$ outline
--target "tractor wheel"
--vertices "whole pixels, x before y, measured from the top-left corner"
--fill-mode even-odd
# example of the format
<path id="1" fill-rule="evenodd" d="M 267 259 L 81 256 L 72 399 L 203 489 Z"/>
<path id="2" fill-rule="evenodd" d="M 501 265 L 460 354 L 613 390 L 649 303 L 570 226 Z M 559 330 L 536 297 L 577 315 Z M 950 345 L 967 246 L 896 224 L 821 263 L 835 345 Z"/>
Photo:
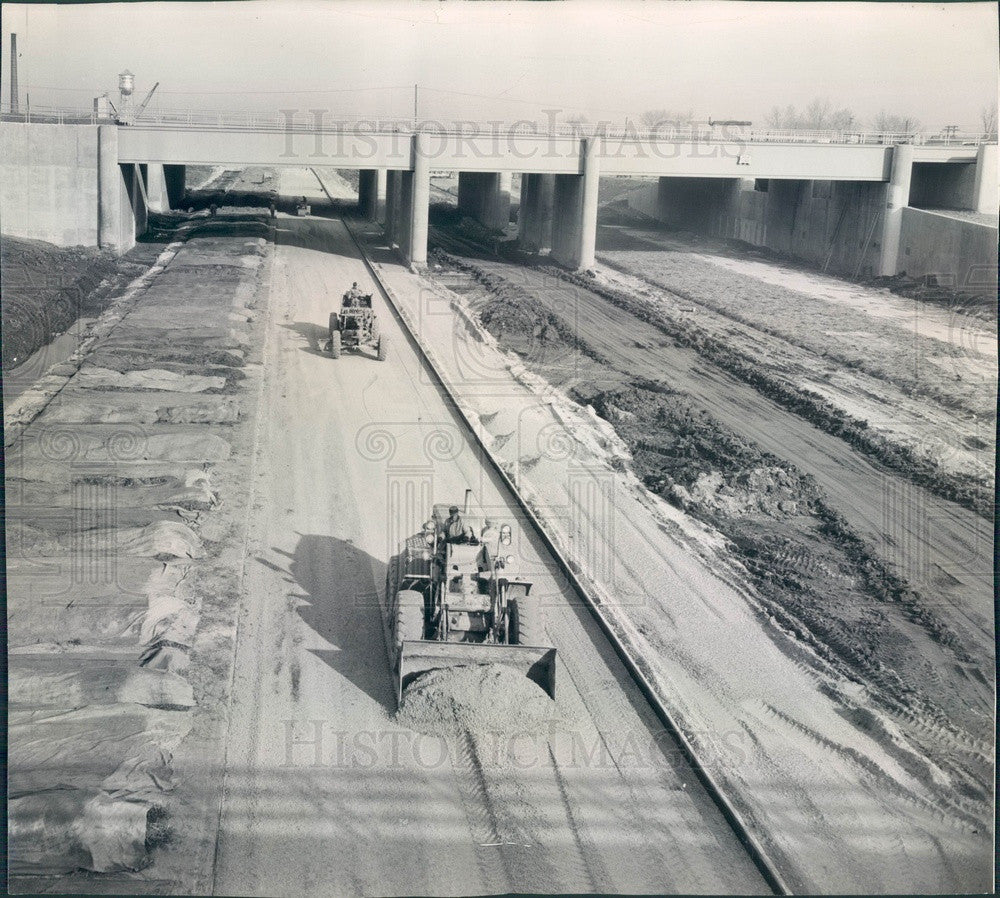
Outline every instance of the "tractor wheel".
<path id="1" fill-rule="evenodd" d="M 334 332 L 340 330 L 340 322 L 338 313 L 332 312 L 329 317 L 329 336 L 331 340 Z"/>
<path id="2" fill-rule="evenodd" d="M 543 612 L 537 597 L 529 595 L 524 585 L 510 585 L 508 589 L 508 639 L 511 644 L 542 646 L 546 644 Z"/>
<path id="3" fill-rule="evenodd" d="M 380 335 L 377 346 L 377 356 L 378 360 L 383 361 L 387 358 L 388 343 L 388 339 L 387 335 Z"/>
<path id="4" fill-rule="evenodd" d="M 332 358 L 336 359 L 340 357 L 342 348 L 342 336 L 340 330 L 332 332 L 330 344 L 331 346 L 331 354 Z"/>
<path id="5" fill-rule="evenodd" d="M 424 635 L 424 599 L 420 592 L 412 590 L 402 590 L 397 595 L 394 629 L 394 640 L 397 658 L 404 640 L 422 640 Z"/>

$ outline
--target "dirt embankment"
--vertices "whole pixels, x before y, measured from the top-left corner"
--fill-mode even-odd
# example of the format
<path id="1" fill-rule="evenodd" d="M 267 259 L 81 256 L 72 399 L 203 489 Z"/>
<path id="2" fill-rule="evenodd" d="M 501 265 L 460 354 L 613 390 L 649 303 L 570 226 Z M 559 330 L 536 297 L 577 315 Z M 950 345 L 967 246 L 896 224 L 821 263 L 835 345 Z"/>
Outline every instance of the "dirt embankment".
<path id="1" fill-rule="evenodd" d="M 759 359 L 709 333 L 692 321 L 681 326 L 657 310 L 654 304 L 625 291 L 597 282 L 588 276 L 564 271 L 551 265 L 546 267 L 547 273 L 596 293 L 620 308 L 655 326 L 682 346 L 689 347 L 716 366 L 755 388 L 758 392 L 827 432 L 843 439 L 851 446 L 883 465 L 943 498 L 957 503 L 989 520 L 993 513 L 993 496 L 980 485 L 966 477 L 944 470 L 932 459 L 892 440 L 870 428 L 867 421 L 854 417 L 817 392 L 797 384 L 764 368 Z"/>
<path id="2" fill-rule="evenodd" d="M 3 236 L 0 240 L 0 264 L 3 270 L 2 308 L 3 330 L 2 362 L 4 371 L 9 372 L 70 327 L 77 319 L 95 317 L 107 308 L 115 296 L 151 263 L 150 247 L 140 246 L 119 259 L 111 252 L 85 247 L 59 247 L 40 241 Z"/>
<path id="3" fill-rule="evenodd" d="M 854 283 L 873 288 L 884 288 L 901 297 L 936 304 L 950 311 L 959 311 L 988 323 L 996 323 L 996 285 L 987 283 L 975 288 L 954 288 L 941 285 L 933 276 L 914 278 L 903 273 L 895 276 L 874 276 L 853 278 Z M 649 231 L 654 228 L 658 233 L 672 233 L 686 238 L 695 236 L 684 232 L 672 231 L 628 206 L 627 198 L 618 195 L 601 206 L 600 225 L 635 227 Z M 783 266 L 809 272 L 817 271 L 818 266 L 770 248 L 757 246 L 734 239 L 713 238 L 714 242 L 731 248 L 734 252 L 749 258 L 756 258 L 777 262 Z M 644 186 L 637 180 L 631 187 Z M 700 236 L 694 239 L 702 241 L 706 238 Z"/>
<path id="4" fill-rule="evenodd" d="M 877 704 L 904 730 L 924 760 L 905 759 L 922 776 L 935 764 L 961 785 L 961 799 L 942 789 L 941 800 L 952 813 L 967 818 L 971 809 L 962 803 L 971 798 L 980 814 L 988 800 L 991 771 L 982 724 L 989 702 L 989 665 L 971 654 L 935 612 L 933 602 L 916 592 L 888 568 L 827 501 L 814 479 L 723 426 L 688 396 L 661 383 L 642 381 L 621 370 L 610 370 L 606 360 L 583 343 L 579 334 L 550 321 L 551 312 L 526 288 L 472 262 L 437 251 L 434 257 L 439 277 L 462 271 L 469 280 L 458 288 L 502 347 L 519 354 L 527 365 L 611 422 L 632 451 L 631 465 L 647 488 L 725 536 L 730 556 L 749 577 L 762 615 L 801 645 L 807 663 L 827 665 L 871 693 Z M 876 735 L 891 746 L 894 736 L 880 730 Z M 574 351 L 571 375 L 564 361 Z"/>

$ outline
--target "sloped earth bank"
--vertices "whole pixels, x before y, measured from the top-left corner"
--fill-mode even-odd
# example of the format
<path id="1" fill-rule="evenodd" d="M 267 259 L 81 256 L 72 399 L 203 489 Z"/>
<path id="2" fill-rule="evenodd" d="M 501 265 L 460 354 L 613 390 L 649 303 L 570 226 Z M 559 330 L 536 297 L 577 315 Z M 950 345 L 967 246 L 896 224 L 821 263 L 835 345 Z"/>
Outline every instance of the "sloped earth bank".
<path id="1" fill-rule="evenodd" d="M 115 257 L 111 252 L 85 247 L 60 247 L 40 241 L 1 236 L 0 241 L 0 266 L 3 272 L 2 309 L 3 331 L 2 363 L 5 395 L 10 396 L 32 382 L 54 361 L 53 355 L 39 352 L 61 334 L 66 333 L 79 318 L 94 318 L 106 309 L 128 284 L 149 267 L 162 249 L 162 245 L 141 243 L 123 257 Z"/>
<path id="2" fill-rule="evenodd" d="M 761 386 L 790 403 L 795 400 L 812 419 L 829 418 L 827 426 L 902 472 L 910 467 L 921 483 L 990 517 L 992 513 L 997 355 L 996 316 L 984 321 L 981 303 L 970 305 L 974 298 L 955 293 L 949 305 L 939 295 L 920 301 L 781 264 L 717 241 L 699 241 L 691 235 L 607 224 L 600 228 L 598 259 L 607 265 L 597 272 L 597 283 L 644 312 L 685 331 L 711 353 L 710 341 L 721 340 L 734 359 L 752 359 Z"/>
<path id="3" fill-rule="evenodd" d="M 579 568 L 687 731 L 694 733 L 712 769 L 770 849 L 792 872 L 794 886 L 801 891 L 945 891 L 982 888 L 990 883 L 992 748 L 992 627 L 971 611 L 939 606 L 909 590 L 831 508 L 818 484 L 786 461 L 709 417 L 673 377 L 669 386 L 646 377 L 643 349 L 658 356 L 650 370 L 662 378 L 674 357 L 640 328 L 586 320 L 584 303 L 555 277 L 529 284 L 501 263 L 460 261 L 452 272 L 440 256 L 432 275 L 455 291 L 430 282 L 421 304 L 408 307 L 416 327 L 482 426 L 487 440 Z M 617 423 L 637 451 L 638 461 L 598 414 L 567 399 L 555 385 L 583 391 Z M 508 322 L 499 340 L 519 353 L 511 357 L 479 323 L 478 316 Z M 567 346 L 558 324 L 572 320 L 577 341 Z M 718 747 L 730 737 L 739 745 L 739 759 Z M 630 350 L 626 365 L 615 364 L 621 346 Z M 663 489 L 670 502 L 657 498 L 649 488 Z M 632 467 L 647 478 L 645 485 L 630 475 Z"/>
<path id="4" fill-rule="evenodd" d="M 7 583 L 9 664 L 9 851 L 13 890 L 176 894 L 194 890 L 212 861 L 238 584 L 243 561 L 248 477 L 260 368 L 255 309 L 266 286 L 269 254 L 263 217 L 224 209 L 237 236 L 199 233 L 198 224 L 182 224 L 153 266 L 96 320 L 80 350 L 53 368 L 5 410 Z"/>

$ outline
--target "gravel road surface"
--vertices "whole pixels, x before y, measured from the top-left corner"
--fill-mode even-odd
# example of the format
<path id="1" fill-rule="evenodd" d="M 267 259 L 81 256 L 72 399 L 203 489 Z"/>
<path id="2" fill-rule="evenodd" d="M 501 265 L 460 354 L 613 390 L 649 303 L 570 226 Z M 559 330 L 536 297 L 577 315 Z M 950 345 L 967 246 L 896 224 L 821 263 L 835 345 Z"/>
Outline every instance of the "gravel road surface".
<path id="1" fill-rule="evenodd" d="M 387 362 L 348 352 L 337 362 L 322 352 L 328 316 L 347 284 L 370 282 L 340 221 L 281 218 L 279 222 L 266 345 L 264 409 L 253 476 L 256 500 L 239 627 L 225 785 L 214 889 L 218 894 L 469 894 L 512 891 L 761 892 L 767 889 L 735 838 L 670 744 L 587 614 L 561 585 L 533 537 L 522 538 L 521 550 L 549 607 L 548 634 L 559 650 L 557 706 L 561 723 L 547 733 L 423 735 L 393 721 L 394 697 L 378 602 L 393 541 L 426 517 L 426 501 L 459 498 L 467 485 L 500 517 L 513 506 L 491 478 L 380 299 L 375 303 L 392 346 Z"/>

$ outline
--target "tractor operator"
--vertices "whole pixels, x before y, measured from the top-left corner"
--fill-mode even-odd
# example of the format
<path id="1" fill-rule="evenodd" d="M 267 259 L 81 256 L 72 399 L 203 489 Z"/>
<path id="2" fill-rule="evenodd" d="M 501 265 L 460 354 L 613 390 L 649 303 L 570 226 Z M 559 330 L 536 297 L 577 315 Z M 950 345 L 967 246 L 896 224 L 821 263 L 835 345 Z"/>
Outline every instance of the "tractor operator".
<path id="1" fill-rule="evenodd" d="M 444 525 L 444 534 L 445 542 L 455 544 L 462 544 L 474 541 L 474 534 L 471 527 L 466 526 L 460 514 L 457 506 L 451 506 L 449 509 L 449 516 Z"/>
<path id="2" fill-rule="evenodd" d="M 353 282 L 351 287 L 344 297 L 344 306 L 350 307 L 356 305 L 362 294 L 358 286 L 357 282 Z"/>

